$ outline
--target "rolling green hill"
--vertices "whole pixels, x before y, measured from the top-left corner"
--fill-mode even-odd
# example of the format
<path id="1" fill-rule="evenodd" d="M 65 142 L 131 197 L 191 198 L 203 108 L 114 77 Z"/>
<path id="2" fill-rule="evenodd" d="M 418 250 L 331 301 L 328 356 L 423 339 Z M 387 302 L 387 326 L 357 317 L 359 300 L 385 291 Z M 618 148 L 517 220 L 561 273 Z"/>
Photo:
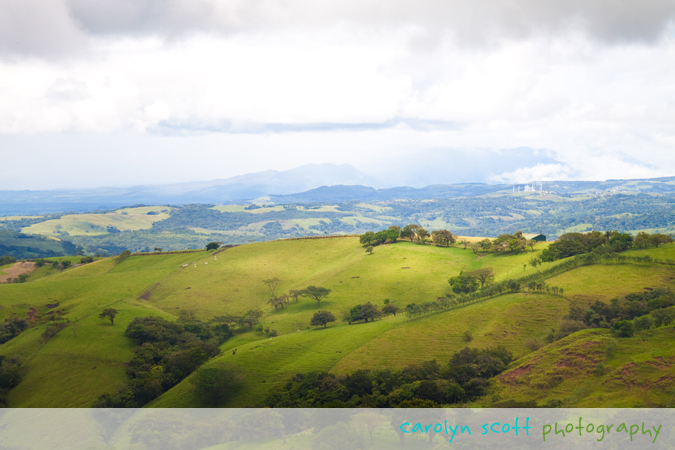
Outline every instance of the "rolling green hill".
<path id="1" fill-rule="evenodd" d="M 0 256 L 9 255 L 20 259 L 60 256 L 74 254 L 77 250 L 77 246 L 71 242 L 53 237 L 48 237 L 29 235 L 13 231 L 0 229 Z"/>
<path id="2" fill-rule="evenodd" d="M 46 266 L 37 270 L 25 284 L 0 285 L 0 321 L 15 314 L 25 318 L 29 308 L 35 308 L 42 317 L 55 310 L 79 326 L 65 328 L 49 341 L 39 339 L 46 325 L 34 326 L 0 347 L 0 355 L 23 358 L 25 374 L 23 381 L 8 394 L 8 405 L 14 407 L 85 407 L 104 393 L 114 394 L 126 384 L 125 365 L 131 359 L 134 343 L 123 335 L 128 324 L 136 317 L 155 315 L 173 320 L 183 311 L 190 310 L 201 320 L 260 308 L 266 313 L 260 323 L 279 332 L 279 336 L 272 338 L 242 329 L 221 346 L 222 354 L 206 364 L 232 363 L 239 367 L 246 381 L 224 406 L 258 406 L 269 391 L 295 373 L 319 370 L 346 373 L 365 368 L 400 367 L 433 359 L 445 363 L 453 353 L 467 345 L 461 334 L 470 330 L 475 338 L 469 345 L 481 348 L 503 344 L 516 356 L 515 369 L 534 357 L 524 344 L 530 339 L 543 340 L 568 312 L 570 299 L 588 304 L 644 289 L 672 285 L 675 270 L 668 265 L 648 266 L 631 264 L 582 266 L 547 280 L 549 284 L 565 287 L 565 296 L 522 292 L 493 297 L 461 308 L 411 319 L 400 314 L 372 322 L 349 325 L 339 321 L 323 329 L 308 326 L 312 315 L 318 310 L 316 301 L 303 297 L 276 311 L 265 302 L 271 296 L 263 280 L 276 277 L 282 280 L 277 293 L 316 284 L 333 290 L 321 303 L 321 309 L 332 311 L 338 319 L 353 306 L 370 301 L 381 306 L 386 298 L 401 306 L 435 300 L 445 292 L 448 278 L 462 271 L 492 266 L 497 281 L 535 273 L 531 267 L 523 268 L 524 263 L 547 246 L 543 243 L 519 255 L 493 254 L 482 257 L 458 247 L 421 246 L 406 242 L 376 247 L 372 256 L 365 253 L 356 238 L 280 241 L 245 245 L 218 252 L 130 257 L 119 263 L 112 257 L 60 272 Z M 158 407 L 186 407 L 201 406 L 188 378 L 149 404 Z M 604 336 L 605 330 L 584 331 L 537 351 L 542 354 L 585 335 Z M 669 245 L 653 249 L 629 251 L 625 254 L 658 254 L 662 259 L 673 255 L 675 246 Z M 644 336 L 657 349 L 665 340 L 665 331 L 651 330 Z M 104 308 L 119 309 L 114 325 L 97 317 Z M 497 389 L 499 399 L 528 397 L 529 393 Z M 614 405 L 614 396 L 590 397 L 597 406 Z M 541 271 L 556 263 L 544 263 Z M 542 400 L 554 395 L 543 392 Z"/>

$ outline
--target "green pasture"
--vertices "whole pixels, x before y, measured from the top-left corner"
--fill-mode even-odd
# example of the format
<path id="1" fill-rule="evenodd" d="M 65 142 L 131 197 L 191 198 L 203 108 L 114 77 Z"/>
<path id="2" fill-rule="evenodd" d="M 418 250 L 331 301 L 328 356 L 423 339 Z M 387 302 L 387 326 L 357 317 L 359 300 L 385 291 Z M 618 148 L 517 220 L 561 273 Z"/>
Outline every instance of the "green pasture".
<path id="1" fill-rule="evenodd" d="M 596 265 L 580 267 L 548 279 L 547 283 L 553 286 L 563 287 L 565 297 L 590 304 L 597 300 L 608 302 L 613 298 L 633 292 L 641 291 L 645 288 L 651 288 L 671 286 L 675 275 L 675 267 L 661 266 L 646 266 L 630 264 L 612 264 L 608 265 Z"/>
<path id="2" fill-rule="evenodd" d="M 91 236 L 107 234 L 107 227 L 111 226 L 123 231 L 131 231 L 151 228 L 153 223 L 169 218 L 172 207 L 140 207 L 138 208 L 127 208 L 104 214 L 83 214 L 65 215 L 60 218 L 46 221 L 23 228 L 22 232 L 27 234 L 56 235 L 61 232 L 65 232 L 72 236 L 80 236 L 84 235 Z M 148 215 L 149 212 L 156 212 L 156 215 Z"/>
<path id="3" fill-rule="evenodd" d="M 672 284 L 675 268 L 627 264 L 584 266 L 549 279 L 548 284 L 565 288 L 565 296 L 520 293 L 495 297 L 457 309 L 410 320 L 401 314 L 370 323 L 348 325 L 339 321 L 344 310 L 369 301 L 381 306 L 386 298 L 400 306 L 436 300 L 446 292 L 448 278 L 463 271 L 492 266 L 497 281 L 527 275 L 537 270 L 523 265 L 549 244 L 542 243 L 519 255 L 475 255 L 471 249 L 415 245 L 409 242 L 378 246 L 372 255 L 366 253 L 356 238 L 277 241 L 249 244 L 214 252 L 129 257 L 120 264 L 112 257 L 60 272 L 47 265 L 35 271 L 24 284 L 0 285 L 0 321 L 14 314 L 25 316 L 31 307 L 46 315 L 51 304 L 78 327 L 67 327 L 47 343 L 39 339 L 46 325 L 32 328 L 0 347 L 0 355 L 22 357 L 27 371 L 22 383 L 10 392 L 8 405 L 26 407 L 87 406 L 103 393 L 116 391 L 125 384 L 124 363 L 130 359 L 133 345 L 123 334 L 133 317 L 153 315 L 174 319 L 184 310 L 193 310 L 202 321 L 224 314 L 241 314 L 256 307 L 265 311 L 261 323 L 280 334 L 272 339 L 244 329 L 222 345 L 223 354 L 208 364 L 235 363 L 245 376 L 244 385 L 225 406 L 253 406 L 259 404 L 268 392 L 292 374 L 316 369 L 344 373 L 360 368 L 397 367 L 433 359 L 443 363 L 456 351 L 466 346 L 484 347 L 503 344 L 524 362 L 532 356 L 523 344 L 529 339 L 543 339 L 568 311 L 569 300 L 606 301 L 620 294 Z M 324 329 L 308 326 L 312 316 L 319 308 L 315 300 L 304 297 L 276 311 L 266 303 L 271 295 L 263 280 L 277 277 L 282 280 L 276 294 L 313 285 L 330 288 L 333 292 L 321 302 L 321 309 L 331 310 L 339 320 Z M 157 399 L 151 406 L 199 406 L 188 379 Z M 114 325 L 97 317 L 105 307 L 120 310 Z M 635 255 L 644 253 L 663 258 L 674 246 L 663 246 L 657 249 L 629 252 Z M 469 344 L 461 336 L 467 330 L 474 335 Z M 79 261 L 79 257 L 50 259 Z"/>

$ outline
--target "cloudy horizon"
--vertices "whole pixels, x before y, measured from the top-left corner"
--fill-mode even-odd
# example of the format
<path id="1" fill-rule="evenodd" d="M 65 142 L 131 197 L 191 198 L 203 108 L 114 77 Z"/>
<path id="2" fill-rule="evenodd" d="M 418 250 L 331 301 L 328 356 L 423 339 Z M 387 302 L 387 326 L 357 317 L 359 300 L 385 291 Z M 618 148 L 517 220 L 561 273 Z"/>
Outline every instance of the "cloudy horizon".
<path id="1" fill-rule="evenodd" d="M 399 179 L 423 179 L 425 167 L 449 171 L 466 170 L 452 161 L 479 167 L 494 155 L 509 154 L 510 150 L 528 146 L 554 160 L 491 173 L 486 180 L 505 183 L 545 180 L 643 178 L 675 175 L 675 40 L 675 2 L 662 0 L 632 1 L 486 1 L 331 1 L 197 0 L 86 0 L 0 0 L 0 190 L 82 188 L 210 180 L 270 169 L 287 170 L 308 163 L 348 164 L 375 176 L 398 173 Z M 401 173 L 401 166 L 407 167 L 416 174 Z"/>

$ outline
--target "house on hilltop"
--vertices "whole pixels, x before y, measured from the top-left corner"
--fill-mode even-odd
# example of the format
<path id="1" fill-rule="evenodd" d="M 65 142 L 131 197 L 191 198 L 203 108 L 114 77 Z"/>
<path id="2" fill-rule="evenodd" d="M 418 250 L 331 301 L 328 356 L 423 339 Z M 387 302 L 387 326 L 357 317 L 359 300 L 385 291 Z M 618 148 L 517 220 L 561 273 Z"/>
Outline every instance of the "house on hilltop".
<path id="1" fill-rule="evenodd" d="M 546 236 L 542 234 L 527 233 L 523 233 L 522 236 L 527 239 L 539 242 L 546 242 Z"/>

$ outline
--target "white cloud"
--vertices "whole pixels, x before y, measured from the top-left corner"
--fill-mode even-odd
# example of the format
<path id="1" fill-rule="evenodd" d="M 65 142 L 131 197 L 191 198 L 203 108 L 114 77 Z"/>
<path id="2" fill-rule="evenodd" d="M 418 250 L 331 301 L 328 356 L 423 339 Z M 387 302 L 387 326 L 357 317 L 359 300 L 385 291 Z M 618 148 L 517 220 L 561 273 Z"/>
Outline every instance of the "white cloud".
<path id="1" fill-rule="evenodd" d="M 218 2 L 207 0 L 66 0 L 47 2 L 0 0 L 0 137 L 33 136 L 30 160 L 53 151 L 40 136 L 58 136 L 63 148 L 85 148 L 89 156 L 72 162 L 86 172 L 114 152 L 141 151 L 150 144 L 163 159 L 161 177 L 191 179 L 200 173 L 181 159 L 182 151 L 237 164 L 227 166 L 227 175 L 284 165 L 288 168 L 308 162 L 354 163 L 434 148 L 513 148 L 523 146 L 553 150 L 565 168 L 541 167 L 513 173 L 509 177 L 615 177 L 619 174 L 666 174 L 675 172 L 675 38 L 671 35 L 675 4 L 666 0 L 624 1 L 461 1 L 377 2 L 372 0 L 332 2 L 241 0 Z M 101 144 L 107 140 L 116 141 L 123 135 L 125 150 Z M 4 139 L 11 144 L 0 152 L 17 151 L 20 140 Z M 126 175 L 132 182 L 140 175 Z"/>

